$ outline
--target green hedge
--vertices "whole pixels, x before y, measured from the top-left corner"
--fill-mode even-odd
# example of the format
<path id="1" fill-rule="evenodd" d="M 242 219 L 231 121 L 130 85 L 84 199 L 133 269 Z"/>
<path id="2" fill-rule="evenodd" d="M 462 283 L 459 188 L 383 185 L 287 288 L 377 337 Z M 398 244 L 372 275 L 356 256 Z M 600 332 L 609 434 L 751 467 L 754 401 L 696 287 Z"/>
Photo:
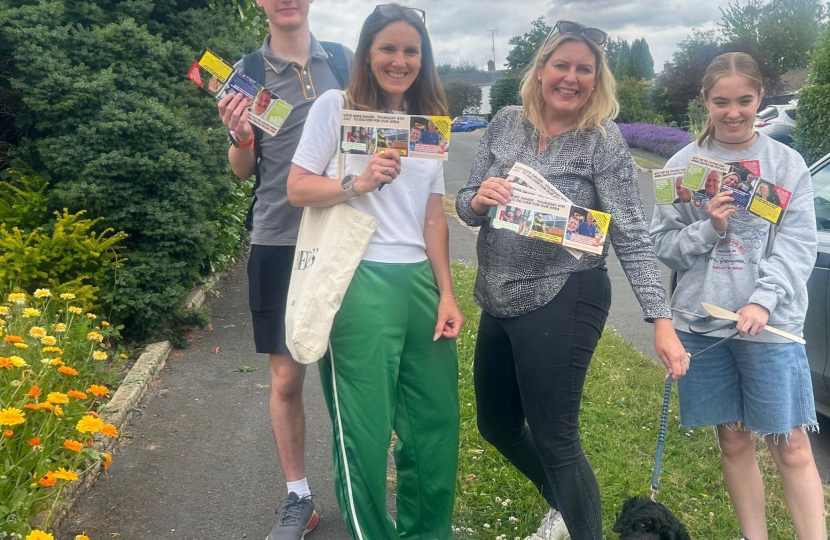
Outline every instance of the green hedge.
<path id="1" fill-rule="evenodd" d="M 830 153 L 830 27 L 825 32 L 821 44 L 813 53 L 810 72 L 810 86 L 800 91 L 797 109 L 798 120 L 795 134 L 795 146 L 809 164 Z"/>
<path id="2" fill-rule="evenodd" d="M 103 225 L 127 233 L 127 262 L 119 272 L 106 275 L 101 286 L 103 301 L 109 302 L 131 338 L 141 338 L 175 324 L 176 312 L 194 281 L 227 255 L 228 227 L 242 228 L 230 215 L 226 202 L 239 200 L 237 184 L 227 172 L 225 135 L 213 99 L 202 95 L 184 76 L 202 48 L 209 48 L 230 61 L 259 46 L 256 37 L 243 33 L 233 7 L 186 0 L 77 2 L 73 0 L 44 0 L 38 3 L 8 0 L 0 5 L 0 64 L 8 68 L 10 89 L 0 95 L 18 113 L 13 134 L 5 142 L 16 147 L 10 152 L 49 176 L 48 209 L 87 210 L 91 216 L 104 216 Z M 238 203 L 230 212 L 240 211 Z"/>

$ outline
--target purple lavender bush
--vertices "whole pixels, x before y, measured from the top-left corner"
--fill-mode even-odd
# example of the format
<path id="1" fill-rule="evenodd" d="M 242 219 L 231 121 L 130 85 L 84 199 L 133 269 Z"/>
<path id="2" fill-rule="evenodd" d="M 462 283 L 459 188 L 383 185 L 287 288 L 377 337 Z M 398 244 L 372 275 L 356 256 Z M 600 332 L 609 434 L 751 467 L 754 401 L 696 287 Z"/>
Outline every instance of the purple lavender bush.
<path id="1" fill-rule="evenodd" d="M 665 157 L 671 157 L 690 142 L 690 133 L 676 127 L 659 126 L 648 124 L 639 123 L 635 124 L 617 124 L 622 134 L 629 146 L 641 148 Z"/>

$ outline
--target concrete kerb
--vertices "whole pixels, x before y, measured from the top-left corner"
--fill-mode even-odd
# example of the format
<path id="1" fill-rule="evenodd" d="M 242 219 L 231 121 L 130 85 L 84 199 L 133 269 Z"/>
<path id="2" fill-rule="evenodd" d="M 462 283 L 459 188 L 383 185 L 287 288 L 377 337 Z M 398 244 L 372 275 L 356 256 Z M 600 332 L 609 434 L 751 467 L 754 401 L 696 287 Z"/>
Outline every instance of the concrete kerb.
<path id="1" fill-rule="evenodd" d="M 120 434 L 146 391 L 149 383 L 163 367 L 172 350 L 172 344 L 168 340 L 147 345 L 108 403 L 101 408 L 100 413 L 102 421 L 115 425 Z M 66 505 L 57 505 L 47 526 L 54 531 L 59 530 L 61 523 L 69 515 L 75 502 L 85 491 L 91 487 L 101 470 L 101 465 L 97 464 L 77 482 L 69 484 L 61 495 L 70 502 Z M 196 286 L 189 294 L 183 306 L 187 309 L 201 307 L 206 299 L 206 293 L 215 286 L 219 279 L 219 275 L 213 274 L 202 283 Z M 98 436 L 95 446 L 99 452 L 109 452 L 119 439 Z M 44 511 L 29 519 L 32 527 L 44 529 L 50 512 Z"/>

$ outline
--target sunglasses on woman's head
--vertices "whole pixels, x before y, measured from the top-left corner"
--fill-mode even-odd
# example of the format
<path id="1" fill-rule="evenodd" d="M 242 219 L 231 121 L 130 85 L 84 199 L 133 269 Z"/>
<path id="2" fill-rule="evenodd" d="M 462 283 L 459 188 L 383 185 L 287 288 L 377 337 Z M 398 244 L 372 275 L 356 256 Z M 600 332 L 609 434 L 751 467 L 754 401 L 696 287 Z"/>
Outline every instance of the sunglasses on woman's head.
<path id="1" fill-rule="evenodd" d="M 564 20 L 558 20 L 548 37 L 546 41 L 550 39 L 557 32 L 563 35 L 582 35 L 594 43 L 599 46 L 603 46 L 606 42 L 607 36 L 606 32 L 596 28 L 588 27 L 576 22 Z"/>
<path id="2" fill-rule="evenodd" d="M 426 15 L 424 10 L 403 6 L 396 4 L 383 4 L 376 6 L 375 11 L 386 17 L 392 17 L 403 14 L 406 19 L 412 22 L 419 22 L 425 24 Z"/>

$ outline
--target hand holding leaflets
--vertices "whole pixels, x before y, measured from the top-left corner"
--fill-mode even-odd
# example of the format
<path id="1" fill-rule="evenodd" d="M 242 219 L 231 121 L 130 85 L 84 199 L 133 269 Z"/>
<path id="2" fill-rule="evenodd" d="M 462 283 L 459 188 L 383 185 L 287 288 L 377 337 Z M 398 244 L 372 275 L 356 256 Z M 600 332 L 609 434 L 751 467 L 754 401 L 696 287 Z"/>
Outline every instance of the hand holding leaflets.
<path id="1" fill-rule="evenodd" d="M 698 155 L 693 155 L 687 167 L 652 170 L 657 204 L 683 203 L 694 202 L 699 205 L 706 201 L 708 211 L 714 222 L 722 220 L 722 229 L 715 223 L 717 231 L 725 230 L 726 217 L 739 207 L 775 224 L 780 224 L 792 194 L 787 190 L 761 178 L 759 161 L 755 160 L 730 163 L 723 163 Z"/>
<path id="2" fill-rule="evenodd" d="M 289 103 L 272 93 L 242 73 L 236 70 L 229 64 L 209 51 L 205 51 L 200 60 L 195 62 L 187 74 L 187 77 L 205 91 L 220 100 L 229 94 L 241 94 L 237 101 L 225 100 L 225 111 L 223 111 L 223 122 L 227 119 L 226 125 L 231 125 L 227 122 L 238 123 L 244 118 L 252 125 L 258 127 L 271 136 L 275 136 L 293 108 Z M 241 111 L 238 105 L 242 99 L 250 100 L 250 105 Z M 237 106 L 229 107 L 232 103 Z"/>
<path id="3" fill-rule="evenodd" d="M 523 236 L 535 238 L 562 245 L 576 258 L 581 258 L 583 251 L 595 254 L 601 254 L 606 240 L 611 217 L 609 214 L 575 205 L 563 194 L 536 171 L 520 163 L 516 163 L 508 174 L 506 180 L 512 187 L 512 196 L 507 203 L 500 200 L 504 186 L 497 182 L 487 188 L 495 191 L 489 200 L 499 203 L 491 207 L 490 214 L 492 228 L 511 230 Z"/>

